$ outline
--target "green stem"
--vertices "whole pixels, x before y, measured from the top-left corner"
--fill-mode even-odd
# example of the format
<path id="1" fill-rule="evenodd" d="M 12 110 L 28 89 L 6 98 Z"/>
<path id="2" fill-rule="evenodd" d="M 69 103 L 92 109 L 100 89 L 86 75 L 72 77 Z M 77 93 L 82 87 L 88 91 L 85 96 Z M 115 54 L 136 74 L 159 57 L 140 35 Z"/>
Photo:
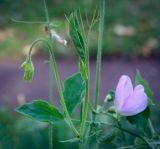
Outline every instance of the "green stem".
<path id="1" fill-rule="evenodd" d="M 103 40 L 104 24 L 105 8 L 105 0 L 100 0 L 100 4 L 99 2 L 100 8 L 99 7 L 100 12 L 100 16 L 99 29 L 98 45 L 97 57 L 96 70 L 96 75 L 95 88 L 94 103 L 94 109 L 97 109 L 97 106 L 99 98 L 100 83 L 101 67 L 101 62 L 102 48 Z M 93 113 L 92 112 L 93 116 L 93 122 L 95 119 L 96 115 Z"/>
<path id="2" fill-rule="evenodd" d="M 50 55 L 50 59 L 49 57 L 50 61 L 49 66 L 50 64 L 49 71 L 50 71 L 49 74 L 49 100 L 52 105 L 53 103 L 53 73 L 54 75 L 53 67 L 53 63 L 51 53 Z M 50 147 L 48 148 L 53 149 L 53 126 L 51 122 L 49 125 L 49 145 Z"/>
<path id="3" fill-rule="evenodd" d="M 149 118 L 148 123 L 149 127 L 152 137 L 156 134 L 156 132 L 154 128 L 150 119 Z"/>
<path id="4" fill-rule="evenodd" d="M 80 130 L 80 138 L 82 142 L 82 146 L 83 145 L 85 128 L 87 117 L 89 102 L 90 86 L 90 73 L 89 60 L 89 56 L 88 41 L 86 44 L 86 51 L 85 49 L 86 53 L 86 70 L 87 68 L 86 75 L 87 77 L 85 79 L 85 97 L 83 107 L 82 116 L 82 120 Z"/>
<path id="5" fill-rule="evenodd" d="M 54 73 L 53 69 L 53 65 L 52 56 L 50 52 L 49 53 L 49 66 L 50 64 L 49 71 L 50 71 L 49 74 L 49 99 L 51 104 L 54 102 L 52 101 L 53 99 L 53 73 Z M 50 23 L 48 11 L 47 7 L 46 2 L 47 1 L 43 0 L 44 4 L 44 8 L 46 19 L 49 32 L 48 38 L 51 40 L 52 40 L 51 34 L 51 30 L 49 24 L 50 26 Z M 52 149 L 53 149 L 53 127 L 51 123 L 50 122 L 49 129 L 49 148 Z M 51 46 L 51 50 L 53 50 L 52 44 Z"/>
<path id="6" fill-rule="evenodd" d="M 43 21 L 27 21 L 21 20 L 17 20 L 13 18 L 11 18 L 11 21 L 18 23 L 27 24 L 47 24 L 47 22 Z"/>
<path id="7" fill-rule="evenodd" d="M 50 57 L 50 66 L 49 71 L 50 69 L 49 78 L 49 82 L 50 80 L 49 85 L 49 97 L 50 103 L 54 104 L 53 103 L 53 75 L 54 73 L 53 68 L 53 64 L 51 54 Z"/>
<path id="8" fill-rule="evenodd" d="M 29 52 L 29 58 L 31 55 L 32 49 L 34 45 L 41 41 L 42 42 L 46 43 L 47 46 L 51 57 L 51 59 L 53 63 L 53 67 L 55 74 L 56 81 L 58 89 L 58 93 L 59 91 L 61 105 L 63 106 L 64 114 L 65 112 L 67 122 L 69 123 L 70 127 L 78 138 L 79 136 L 79 134 L 74 125 L 72 121 L 69 113 L 66 106 L 63 94 L 61 83 L 59 76 L 57 65 L 55 59 L 54 52 L 53 52 L 51 47 L 52 43 L 51 41 L 46 40 L 42 38 L 40 39 L 38 39 L 33 42 Z"/>
<path id="9" fill-rule="evenodd" d="M 82 117 L 82 119 L 80 131 L 80 137 L 82 140 L 83 141 L 84 134 L 86 121 L 87 119 L 88 108 L 89 100 L 89 80 L 88 79 L 84 82 L 86 83 L 85 94 L 85 98 L 83 110 Z"/>
<path id="10" fill-rule="evenodd" d="M 71 128 L 78 138 L 79 136 L 79 134 L 74 125 L 72 121 L 69 113 L 66 106 L 64 97 L 61 84 L 58 71 L 57 65 L 55 59 L 54 53 L 50 50 L 50 54 L 51 52 L 54 68 L 55 76 L 57 84 L 58 89 L 60 96 L 60 100 L 61 104 L 63 107 L 67 120 L 69 123 Z"/>
<path id="11" fill-rule="evenodd" d="M 49 123 L 49 149 L 53 149 L 53 127 L 52 123 Z"/>

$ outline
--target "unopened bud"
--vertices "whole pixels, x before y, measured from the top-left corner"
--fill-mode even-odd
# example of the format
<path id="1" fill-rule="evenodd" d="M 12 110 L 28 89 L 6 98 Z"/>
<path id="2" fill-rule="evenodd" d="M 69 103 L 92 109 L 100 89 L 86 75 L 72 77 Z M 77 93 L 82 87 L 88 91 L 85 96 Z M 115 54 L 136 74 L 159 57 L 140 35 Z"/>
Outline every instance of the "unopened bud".
<path id="1" fill-rule="evenodd" d="M 22 63 L 21 67 L 24 71 L 24 80 L 28 81 L 32 81 L 33 80 L 34 72 L 34 66 L 31 60 L 31 58 L 27 58 L 25 61 L 25 62 Z"/>
<path id="2" fill-rule="evenodd" d="M 67 41 L 66 40 L 61 38 L 55 31 L 51 30 L 51 34 L 52 38 L 57 40 L 57 41 L 65 46 L 67 46 Z"/>
<path id="3" fill-rule="evenodd" d="M 108 109 L 108 112 L 113 113 L 115 113 L 115 108 L 116 107 L 112 106 Z"/>
<path id="4" fill-rule="evenodd" d="M 115 97 L 115 92 L 111 90 L 112 91 L 108 91 L 110 92 L 106 95 L 104 102 L 107 103 L 109 101 L 113 101 Z"/>

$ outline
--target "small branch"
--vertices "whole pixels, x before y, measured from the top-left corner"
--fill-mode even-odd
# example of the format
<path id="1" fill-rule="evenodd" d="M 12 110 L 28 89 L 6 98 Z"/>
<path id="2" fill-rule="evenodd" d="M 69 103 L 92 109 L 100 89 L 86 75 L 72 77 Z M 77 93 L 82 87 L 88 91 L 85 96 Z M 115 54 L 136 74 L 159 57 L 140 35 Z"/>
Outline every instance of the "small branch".
<path id="1" fill-rule="evenodd" d="M 47 24 L 47 22 L 43 21 L 27 21 L 21 20 L 17 20 L 13 18 L 9 18 L 12 19 L 10 20 L 16 23 L 30 24 Z"/>

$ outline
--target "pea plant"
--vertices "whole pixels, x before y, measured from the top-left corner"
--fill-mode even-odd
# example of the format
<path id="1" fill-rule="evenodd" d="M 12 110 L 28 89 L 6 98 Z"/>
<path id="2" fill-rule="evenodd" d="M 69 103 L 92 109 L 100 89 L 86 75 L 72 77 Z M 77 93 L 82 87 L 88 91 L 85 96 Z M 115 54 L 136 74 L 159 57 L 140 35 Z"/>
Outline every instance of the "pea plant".
<path id="1" fill-rule="evenodd" d="M 135 88 L 129 76 L 125 75 L 121 76 L 119 81 L 115 90 L 108 91 L 103 103 L 99 105 L 100 76 L 101 68 L 101 61 L 103 38 L 104 25 L 105 7 L 105 0 L 99 0 L 99 11 L 94 11 L 92 20 L 89 26 L 84 25 L 80 10 L 78 9 L 71 13 L 69 17 L 66 17 L 69 25 L 69 33 L 79 59 L 79 71 L 67 78 L 62 86 L 55 57 L 54 48 L 54 42 L 58 42 L 66 47 L 67 41 L 58 35 L 58 34 L 55 30 L 55 25 L 50 21 L 45 0 L 44 1 L 44 8 L 46 16 L 45 29 L 48 35 L 46 38 L 39 38 L 34 41 L 31 46 L 27 57 L 21 67 L 24 71 L 24 80 L 28 81 L 32 81 L 34 74 L 34 66 L 32 62 L 32 50 L 35 45 L 40 42 L 44 44 L 48 50 L 49 55 L 50 73 L 50 78 L 49 101 L 40 99 L 36 99 L 29 103 L 22 105 L 16 109 L 17 112 L 32 119 L 43 122 L 48 122 L 49 126 L 49 148 L 51 149 L 54 147 L 53 140 L 53 128 L 57 123 L 66 122 L 73 134 L 74 138 L 66 138 L 66 140 L 58 140 L 62 143 L 68 143 L 77 142 L 80 148 L 117 148 L 121 149 L 132 148 L 150 148 L 152 149 L 160 147 L 159 135 L 155 130 L 150 119 L 151 107 L 154 105 L 153 100 L 153 94 L 147 82 L 142 77 L 139 71 L 137 71 L 135 79 Z M 90 78 L 89 55 L 89 34 L 92 30 L 92 28 L 96 22 L 99 22 L 98 49 L 97 53 L 96 76 L 95 85 L 94 102 L 92 107 L 90 97 Z M 53 86 L 53 75 L 55 78 L 58 90 L 61 108 L 54 105 Z"/>

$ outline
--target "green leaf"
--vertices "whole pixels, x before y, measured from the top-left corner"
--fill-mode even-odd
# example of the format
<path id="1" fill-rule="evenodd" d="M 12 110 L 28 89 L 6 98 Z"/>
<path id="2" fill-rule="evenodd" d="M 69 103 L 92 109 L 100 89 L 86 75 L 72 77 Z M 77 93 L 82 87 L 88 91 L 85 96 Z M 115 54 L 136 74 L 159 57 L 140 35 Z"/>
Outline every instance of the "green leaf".
<path id="1" fill-rule="evenodd" d="M 139 71 L 137 71 L 135 79 L 135 83 L 136 85 L 140 84 L 143 85 L 145 91 L 148 97 L 148 104 L 150 105 L 154 105 L 153 100 L 153 93 L 150 87 L 149 88 L 149 83 L 148 85 L 147 81 L 144 80 L 141 75 Z"/>
<path id="2" fill-rule="evenodd" d="M 111 143 L 116 137 L 118 133 L 118 132 L 117 128 L 112 128 L 111 130 L 111 128 L 107 131 L 109 132 L 104 135 L 104 137 L 103 135 L 101 139 L 107 144 Z"/>
<path id="3" fill-rule="evenodd" d="M 131 124 L 136 125 L 136 127 L 140 129 L 141 130 L 145 131 L 146 128 L 148 123 L 148 119 L 150 115 L 150 111 L 149 107 L 147 108 L 142 112 L 136 115 L 132 116 L 128 116 L 127 119 Z"/>
<path id="4" fill-rule="evenodd" d="M 95 122 L 108 125 L 108 126 L 117 125 L 117 123 L 116 119 L 115 119 L 113 114 L 108 113 L 104 114 L 106 113 L 100 113 L 96 115 L 96 117 Z"/>
<path id="5" fill-rule="evenodd" d="M 53 123 L 57 121 L 62 120 L 64 119 L 63 115 L 57 110 L 55 106 L 52 105 L 45 101 L 41 100 L 35 100 L 31 103 L 27 103 L 21 106 L 16 109 L 17 112 L 22 114 L 33 119 L 44 122 L 53 122 Z"/>
<path id="6" fill-rule="evenodd" d="M 80 73 L 77 73 L 67 79 L 65 80 L 64 85 L 64 90 L 63 92 L 67 108 L 70 114 L 71 112 L 72 114 L 72 112 L 77 104 L 81 102 L 81 98 L 83 93 L 85 89 L 85 83 L 83 79 L 82 78 Z"/>
<path id="7" fill-rule="evenodd" d="M 83 35 L 82 35 L 80 26 L 77 14 L 77 11 L 76 11 L 72 13 L 71 14 L 69 18 L 69 32 L 73 43 L 76 49 L 79 56 L 82 61 L 85 61 L 86 58 L 85 53 L 85 43 Z"/>

